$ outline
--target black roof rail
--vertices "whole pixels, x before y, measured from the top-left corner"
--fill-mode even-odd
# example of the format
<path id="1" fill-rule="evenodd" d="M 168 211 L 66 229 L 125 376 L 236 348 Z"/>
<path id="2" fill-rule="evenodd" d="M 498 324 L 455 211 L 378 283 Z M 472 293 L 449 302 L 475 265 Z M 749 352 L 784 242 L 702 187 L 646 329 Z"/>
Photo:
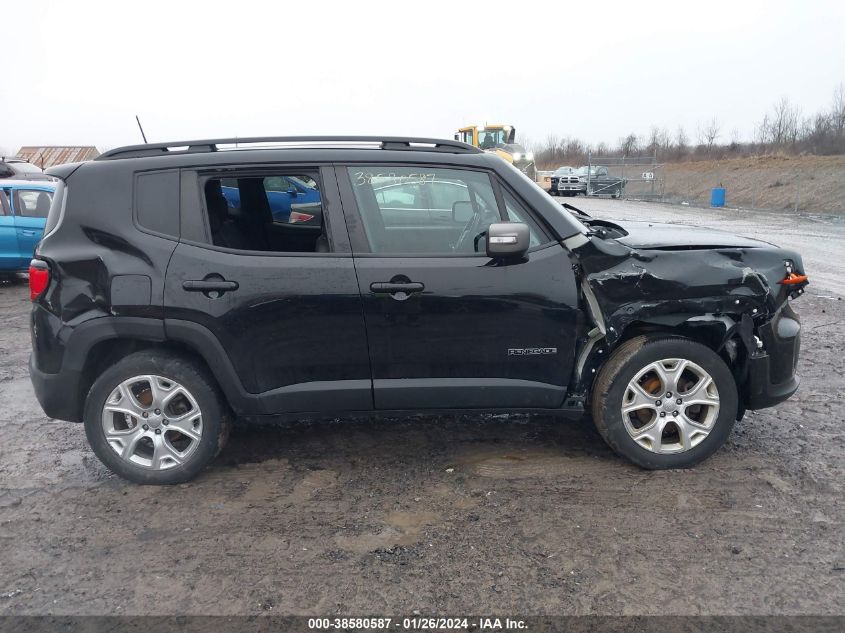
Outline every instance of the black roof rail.
<path id="1" fill-rule="evenodd" d="M 454 140 L 428 138 L 377 136 L 278 136 L 276 137 L 257 137 L 214 139 L 142 144 L 116 148 L 100 154 L 95 160 L 106 160 L 110 159 L 213 152 L 219 151 L 219 145 L 233 145 L 235 149 L 280 149 L 276 147 L 264 148 L 241 147 L 251 145 L 269 143 L 287 144 L 292 147 L 315 145 L 331 148 L 333 143 L 343 146 L 362 144 L 379 144 L 382 150 L 404 150 L 455 153 L 481 153 L 482 149 Z"/>

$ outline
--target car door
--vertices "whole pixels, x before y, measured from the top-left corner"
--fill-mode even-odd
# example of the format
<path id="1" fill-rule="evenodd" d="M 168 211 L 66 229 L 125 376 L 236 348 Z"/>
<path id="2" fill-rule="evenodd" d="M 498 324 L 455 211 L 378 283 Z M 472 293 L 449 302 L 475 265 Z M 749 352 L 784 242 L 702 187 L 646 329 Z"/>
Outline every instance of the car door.
<path id="1" fill-rule="evenodd" d="M 19 269 L 19 255 L 15 225 L 9 201 L 9 197 L 11 192 L 10 188 L 0 189 L 0 271 L 15 271 Z"/>
<path id="2" fill-rule="evenodd" d="M 356 165 L 338 168 L 339 182 L 355 257 L 355 265 L 363 303 L 372 369 L 374 398 L 376 409 L 463 408 L 550 408 L 562 406 L 573 362 L 577 301 L 575 280 L 566 252 L 530 214 L 516 196 L 485 171 L 433 166 Z M 504 219 L 530 224 L 533 248 L 519 261 L 498 261 L 485 256 L 483 235 L 487 224 Z M 410 207 L 415 222 L 407 223 L 398 218 L 397 196 L 380 197 L 378 192 L 411 184 L 423 190 Z M 429 208 L 419 208 L 419 200 L 428 200 Z"/>
<path id="3" fill-rule="evenodd" d="M 244 391 L 260 400 L 263 413 L 315 412 L 339 410 L 368 410 L 372 408 L 371 377 L 360 296 L 333 168 L 312 166 L 252 169 L 216 168 L 210 172 L 182 170 L 182 234 L 168 267 L 165 291 L 165 326 L 169 337 L 187 336 L 198 330 L 209 344 L 221 348 L 226 365 L 230 363 Z M 286 176 L 300 177 L 315 185 L 312 204 L 321 206 L 318 226 L 277 226 L 283 221 L 273 215 L 268 195 L 273 189 L 273 181 Z M 239 187 L 238 196 L 222 194 L 220 181 Z M 230 203 L 237 197 L 237 209 Z"/>
<path id="4" fill-rule="evenodd" d="M 12 204 L 20 267 L 23 269 L 27 268 L 36 247 L 42 236 L 54 192 L 46 187 L 17 187 L 12 190 Z"/>

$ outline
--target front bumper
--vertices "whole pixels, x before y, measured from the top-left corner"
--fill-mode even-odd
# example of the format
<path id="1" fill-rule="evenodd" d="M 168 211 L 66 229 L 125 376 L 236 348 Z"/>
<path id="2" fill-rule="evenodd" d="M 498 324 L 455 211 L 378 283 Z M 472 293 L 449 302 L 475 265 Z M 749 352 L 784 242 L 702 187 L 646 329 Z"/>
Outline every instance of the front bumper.
<path id="1" fill-rule="evenodd" d="M 796 372 L 800 348 L 800 322 L 798 316 L 787 302 L 773 319 L 758 329 L 758 335 L 762 343 L 762 348 L 755 351 L 748 359 L 748 378 L 745 391 L 745 404 L 747 409 L 760 409 L 773 406 L 786 400 L 793 395 L 798 388 L 800 379 Z"/>
<path id="2" fill-rule="evenodd" d="M 746 408 L 753 410 L 766 408 L 774 406 L 790 398 L 798 390 L 800 379 L 796 373 L 784 382 L 773 383 L 771 377 L 771 359 L 766 353 L 758 357 L 749 359 L 749 378 L 746 396 Z"/>
<path id="3" fill-rule="evenodd" d="M 553 178 L 551 184 L 550 190 L 556 192 L 584 192 L 586 189 L 586 184 L 575 181 L 573 182 L 565 177 L 563 178 Z"/>

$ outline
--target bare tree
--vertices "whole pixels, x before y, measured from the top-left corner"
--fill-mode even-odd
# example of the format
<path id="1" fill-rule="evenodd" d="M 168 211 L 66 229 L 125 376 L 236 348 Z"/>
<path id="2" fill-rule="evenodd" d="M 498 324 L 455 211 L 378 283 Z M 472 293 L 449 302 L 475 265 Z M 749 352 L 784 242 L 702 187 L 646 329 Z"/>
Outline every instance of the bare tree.
<path id="1" fill-rule="evenodd" d="M 798 131 L 798 123 L 800 115 L 797 109 L 793 108 L 788 99 L 784 96 L 774 107 L 772 116 L 769 120 L 768 131 L 768 139 L 771 144 L 777 147 L 782 147 L 786 145 L 794 144 L 797 139 Z"/>
<path id="2" fill-rule="evenodd" d="M 621 153 L 625 156 L 630 156 L 637 153 L 639 148 L 639 143 L 637 135 L 632 133 L 619 140 Z"/>
<path id="3" fill-rule="evenodd" d="M 660 129 L 656 126 L 652 126 L 649 135 L 649 140 L 646 148 L 649 154 L 655 155 L 662 145 L 662 140 L 661 133 Z"/>
<path id="4" fill-rule="evenodd" d="M 617 154 L 629 156 L 659 153 L 664 159 L 680 160 L 693 151 L 700 157 L 714 158 L 718 155 L 739 156 L 749 151 L 762 152 L 774 150 L 792 153 L 809 152 L 819 155 L 845 154 L 845 81 L 836 86 L 830 105 L 819 112 L 806 116 L 785 97 L 776 102 L 755 127 L 749 139 L 743 140 L 741 131 L 733 127 L 723 143 L 719 143 L 722 127 L 716 117 L 697 123 L 694 135 L 688 135 L 683 126 L 678 126 L 672 136 L 664 127 L 652 126 L 648 134 L 641 138 L 632 133 L 620 138 L 615 146 L 602 142 L 592 146 L 577 138 L 548 134 L 544 142 L 532 143 L 538 164 L 546 166 L 565 164 L 576 164 L 591 154 L 598 156 Z"/>
<path id="5" fill-rule="evenodd" d="M 676 132 L 675 141 L 676 156 L 679 158 L 683 156 L 687 153 L 688 147 L 688 138 L 685 131 L 683 127 L 679 125 Z"/>
<path id="6" fill-rule="evenodd" d="M 834 92 L 833 101 L 830 117 L 833 131 L 837 138 L 841 139 L 845 134 L 845 82 L 839 84 Z"/>
<path id="7" fill-rule="evenodd" d="M 671 150 L 672 144 L 672 140 L 668 129 L 664 127 L 661 131 L 661 149 L 664 155 L 664 156 L 668 156 Z"/>
<path id="8" fill-rule="evenodd" d="M 711 120 L 702 125 L 699 124 L 697 132 L 699 144 L 705 148 L 708 156 L 711 154 L 713 146 L 720 133 L 720 126 L 715 116 Z"/>

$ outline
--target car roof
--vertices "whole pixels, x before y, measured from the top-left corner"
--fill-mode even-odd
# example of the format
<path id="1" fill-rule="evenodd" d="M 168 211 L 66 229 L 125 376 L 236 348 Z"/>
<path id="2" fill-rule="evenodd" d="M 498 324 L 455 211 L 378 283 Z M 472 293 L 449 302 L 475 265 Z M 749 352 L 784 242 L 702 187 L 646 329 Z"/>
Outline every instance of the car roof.
<path id="1" fill-rule="evenodd" d="M 427 163 L 466 166 L 492 166 L 491 159 L 501 161 L 498 157 L 474 147 L 455 140 L 409 137 L 371 136 L 292 136 L 288 137 L 265 137 L 184 141 L 128 146 L 107 151 L 94 160 L 51 167 L 45 173 L 65 180 L 82 166 L 84 172 L 99 166 L 123 164 L 134 170 L 178 168 L 258 167 L 294 162 L 368 164 Z"/>
<path id="2" fill-rule="evenodd" d="M 56 190 L 56 183 L 51 181 L 37 180 L 13 179 L 0 179 L 0 188 L 39 188 L 51 191 Z"/>

